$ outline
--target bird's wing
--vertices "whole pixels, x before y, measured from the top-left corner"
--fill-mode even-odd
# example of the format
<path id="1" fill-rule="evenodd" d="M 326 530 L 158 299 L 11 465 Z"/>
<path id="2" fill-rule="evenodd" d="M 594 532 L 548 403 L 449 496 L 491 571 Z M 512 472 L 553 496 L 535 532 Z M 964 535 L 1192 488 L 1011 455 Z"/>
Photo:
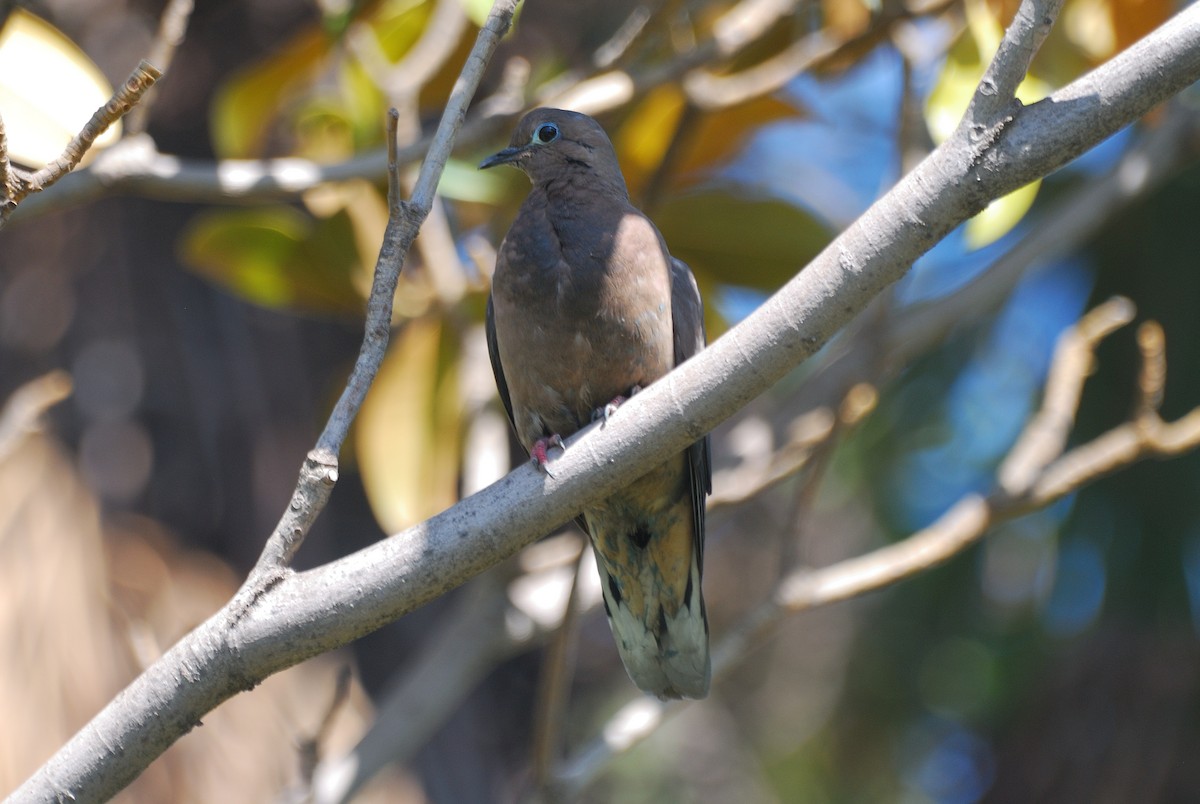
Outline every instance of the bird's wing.
<path id="1" fill-rule="evenodd" d="M 515 421 L 510 394 L 501 361 L 496 331 L 493 303 L 492 298 L 489 294 L 486 310 L 485 327 L 488 353 L 498 391 L 505 408 L 511 424 L 515 427 Z"/>
<path id="2" fill-rule="evenodd" d="M 703 315 L 703 304 L 695 278 L 688 266 L 680 260 L 672 258 L 671 272 L 672 288 L 672 312 L 675 364 L 678 365 L 703 349 L 706 342 Z M 688 448 L 687 455 L 690 473 L 693 516 L 697 545 L 697 560 L 702 571 L 705 524 L 705 497 L 712 492 L 710 436 L 706 436 Z"/>

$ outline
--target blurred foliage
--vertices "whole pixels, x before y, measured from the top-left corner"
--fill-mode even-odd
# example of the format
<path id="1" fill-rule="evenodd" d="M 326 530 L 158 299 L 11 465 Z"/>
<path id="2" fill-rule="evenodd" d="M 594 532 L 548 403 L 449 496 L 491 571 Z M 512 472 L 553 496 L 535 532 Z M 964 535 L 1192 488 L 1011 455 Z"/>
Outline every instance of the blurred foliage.
<path id="1" fill-rule="evenodd" d="M 268 307 L 311 313 L 361 314 L 364 300 L 350 279 L 356 253 L 350 216 L 344 212 L 317 221 L 292 207 L 279 207 L 249 210 L 215 211 L 197 217 L 182 244 L 182 254 L 200 273 L 250 302 Z"/>
<path id="2" fill-rule="evenodd" d="M 1197 690 L 1175 677 L 1198 666 L 1191 651 L 1200 606 L 1200 457 L 1126 471 L 1057 506 L 1008 524 L 950 564 L 884 593 L 802 617 L 715 687 L 715 694 L 618 760 L 585 801 L 1009 801 L 1101 799 L 1107 767 L 1140 778 L 1127 735 L 1146 745 L 1145 713 L 1187 712 L 1162 753 L 1195 746 Z M 83 471 L 97 478 L 133 439 L 111 425 L 134 419 L 156 462 L 147 491 L 104 504 L 169 521 L 188 539 L 210 527 L 251 554 L 287 499 L 295 464 L 349 369 L 387 211 L 382 183 L 359 179 L 316 189 L 294 204 L 182 211 L 165 226 L 143 207 L 91 229 L 74 220 L 0 250 L 0 378 L 67 364 L 78 377 L 77 409 L 63 414 Z M 711 66 L 723 78 L 765 63 L 816 31 L 847 46 L 777 90 L 714 109 L 691 104 L 681 79 L 664 80 L 600 118 L 612 136 L 635 202 L 644 206 L 703 287 L 713 337 L 789 279 L 895 178 L 901 151 L 949 136 L 1016 7 L 1016 0 L 971 0 L 897 23 L 885 3 L 826 0 L 800 5 L 734 58 Z M 1200 401 L 1195 261 L 1200 180 L 1195 167 L 1113 221 L 1080 253 L 1057 258 L 1025 278 L 1001 311 L 961 322 L 940 345 L 884 381 L 878 411 L 839 443 L 812 513 L 792 532 L 803 476 L 712 516 L 705 590 L 717 639 L 770 587 L 789 538 L 807 562 L 827 564 L 909 535 L 965 493 L 987 490 L 1000 460 L 1039 399 L 1053 340 L 1091 301 L 1120 291 L 1165 325 L 1169 350 L 1168 417 Z M 394 342 L 354 430 L 347 471 L 326 517 L 340 538 L 366 540 L 399 530 L 454 503 L 469 461 L 508 466 L 509 456 L 473 452 L 472 428 L 491 391 L 476 380 L 489 259 L 529 185 L 517 172 L 476 172 L 478 158 L 504 145 L 496 140 L 454 157 L 441 180 L 450 250 L 414 248 L 396 296 Z M 228 20 L 192 30 L 208 51 L 175 74 L 209 77 L 217 65 L 236 64 L 203 93 L 212 153 L 222 158 L 300 157 L 331 164 L 381 148 L 387 98 L 361 62 L 352 38 L 365 35 L 395 64 L 427 33 L 432 2 L 383 0 L 349 5 L 275 31 L 269 47 L 250 47 Z M 1084 162 L 997 201 L 918 264 L 891 302 L 938 299 L 1013 246 L 1059 196 L 1109 168 L 1129 143 L 1119 136 Z M 557 80 L 561 89 L 596 70 L 590 54 L 617 31 L 635 4 L 600 0 L 568 4 L 530 1 L 498 57 L 484 92 L 494 90 L 504 63 L 528 62 L 531 98 Z M 1028 103 L 1108 59 L 1168 16 L 1168 0 L 1069 0 L 1020 93 Z M 429 798 L 471 800 L 518 783 L 525 769 L 508 765 L 503 779 L 460 771 L 513 748 L 513 727 L 481 692 L 447 728 L 441 748 L 417 759 Z M 54 526 L 29 535 L 95 530 L 98 509 L 54 450 L 0 457 L 0 474 L 12 475 L 0 518 L 24 504 Z M 642 76 L 706 43 L 735 2 L 660 3 L 615 66 Z M 594 735 L 628 692 L 600 615 L 585 617 L 571 724 L 578 740 Z M 715 437 L 719 470 L 753 462 L 788 436 L 809 376 L 802 369 Z M 1137 367 L 1129 333 L 1106 342 L 1080 409 L 1080 441 L 1126 417 Z M 438 116 L 476 31 L 470 25 L 421 92 L 415 117 L 427 129 Z M 382 675 L 404 665 L 430 623 L 415 617 L 406 641 L 360 658 Z M 1172 765 L 1142 791 L 1146 800 L 1195 798 L 1200 786 Z M 75 84 L 91 69 L 68 41 L 47 33 L 42 58 L 64 60 Z M 25 118 L 9 95 L 22 71 L 0 71 L 0 103 L 12 145 Z M 136 337 L 140 351 L 128 372 L 88 348 Z M 161 277 L 172 253 L 189 268 L 186 303 L 159 304 L 179 290 Z M 150 387 L 115 414 L 112 388 L 141 371 Z M 527 664 L 493 679 L 507 693 L 528 695 L 533 681 Z M 71 667 L 79 652 L 58 658 L 23 651 L 16 665 Z M 66 133 L 75 128 L 43 92 L 32 106 Z M 912 133 L 899 122 L 905 87 L 926 128 Z M 41 471 L 62 505 L 23 497 Z M 465 297 L 441 297 L 436 271 L 463 279 Z M 158 567 L 178 558 L 166 548 L 121 559 Z M 5 683 L 53 695 L 19 666 Z M 1073 714 L 1056 702 L 1073 701 L 1087 730 L 1061 737 Z M 263 508 L 255 520 L 230 520 L 246 499 Z M 139 251 L 154 236 L 176 238 L 148 256 Z M 475 26 L 489 4 L 462 0 Z M 172 639 L 187 623 L 176 617 L 155 638 Z M 146 291 L 135 303 L 111 295 L 131 286 Z M 914 36 L 920 58 L 894 42 Z M 1105 722 L 1100 702 L 1124 713 Z M 1059 784 L 1036 788 L 1038 771 Z"/>
<path id="3" fill-rule="evenodd" d="M 355 448 L 367 495 L 376 516 L 385 531 L 393 533 L 442 511 L 457 501 L 464 396 L 458 386 L 458 362 L 461 349 L 458 334 L 438 316 L 429 315 L 407 322 L 396 337 L 370 391 L 355 428 Z"/>

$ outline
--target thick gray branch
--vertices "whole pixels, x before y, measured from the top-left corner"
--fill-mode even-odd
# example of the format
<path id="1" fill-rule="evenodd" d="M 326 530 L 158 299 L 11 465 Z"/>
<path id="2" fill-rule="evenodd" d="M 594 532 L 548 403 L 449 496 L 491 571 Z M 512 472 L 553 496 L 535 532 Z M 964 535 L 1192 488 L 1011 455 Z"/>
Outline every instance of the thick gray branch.
<path id="1" fill-rule="evenodd" d="M 696 357 L 622 406 L 604 428 L 594 427 L 579 436 L 556 462 L 554 479 L 525 466 L 437 517 L 327 566 L 279 579 L 230 629 L 224 610 L 186 637 L 125 690 L 12 797 L 14 802 L 49 801 L 69 794 L 92 802 L 112 794 L 220 702 L 287 666 L 353 640 L 422 605 L 514 552 L 653 466 L 646 456 L 675 454 L 746 404 L 809 356 L 946 233 L 992 200 L 1058 167 L 1200 78 L 1200 5 L 1193 5 L 1117 58 L 1045 100 L 1016 112 L 986 144 L 958 135 L 939 148 L 761 308 Z"/>

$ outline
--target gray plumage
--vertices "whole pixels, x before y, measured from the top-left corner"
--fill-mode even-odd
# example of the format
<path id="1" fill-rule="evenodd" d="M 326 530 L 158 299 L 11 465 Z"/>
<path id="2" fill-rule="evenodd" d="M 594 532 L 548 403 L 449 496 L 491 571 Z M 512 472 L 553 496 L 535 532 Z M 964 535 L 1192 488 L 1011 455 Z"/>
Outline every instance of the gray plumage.
<path id="1" fill-rule="evenodd" d="M 671 256 L 657 228 L 631 203 L 612 145 L 601 127 L 587 115 L 555 109 L 537 109 L 521 119 L 509 147 L 481 163 L 481 169 L 509 163 L 525 171 L 534 185 L 499 250 L 487 318 L 489 352 L 499 391 L 519 439 L 541 465 L 551 437 L 574 434 L 613 403 L 652 383 L 705 346 L 702 301 L 689 267 Z M 630 676 L 640 688 L 662 698 L 703 697 L 708 693 L 710 673 L 707 620 L 701 590 L 706 494 L 712 491 L 707 437 L 615 495 L 583 512 L 579 521 L 591 539 L 599 567 L 605 603 L 618 648 Z"/>

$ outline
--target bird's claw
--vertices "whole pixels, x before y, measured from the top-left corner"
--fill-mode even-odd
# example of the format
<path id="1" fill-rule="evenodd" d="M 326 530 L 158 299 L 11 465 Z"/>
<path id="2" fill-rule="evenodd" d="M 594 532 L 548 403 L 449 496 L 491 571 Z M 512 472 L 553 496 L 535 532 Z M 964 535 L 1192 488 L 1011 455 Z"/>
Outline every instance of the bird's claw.
<path id="1" fill-rule="evenodd" d="M 565 446 L 562 437 L 556 433 L 548 437 L 539 438 L 534 444 L 530 450 L 531 459 L 537 469 L 553 478 L 554 474 L 550 470 L 548 466 L 548 449 L 556 447 L 565 452 Z"/>
<path id="2" fill-rule="evenodd" d="M 616 410 L 630 398 L 642 390 L 640 386 L 634 384 L 629 391 L 629 396 L 622 395 L 618 395 L 601 408 L 598 408 L 593 411 L 592 418 L 593 422 L 602 420 L 606 425 L 611 416 Z"/>

